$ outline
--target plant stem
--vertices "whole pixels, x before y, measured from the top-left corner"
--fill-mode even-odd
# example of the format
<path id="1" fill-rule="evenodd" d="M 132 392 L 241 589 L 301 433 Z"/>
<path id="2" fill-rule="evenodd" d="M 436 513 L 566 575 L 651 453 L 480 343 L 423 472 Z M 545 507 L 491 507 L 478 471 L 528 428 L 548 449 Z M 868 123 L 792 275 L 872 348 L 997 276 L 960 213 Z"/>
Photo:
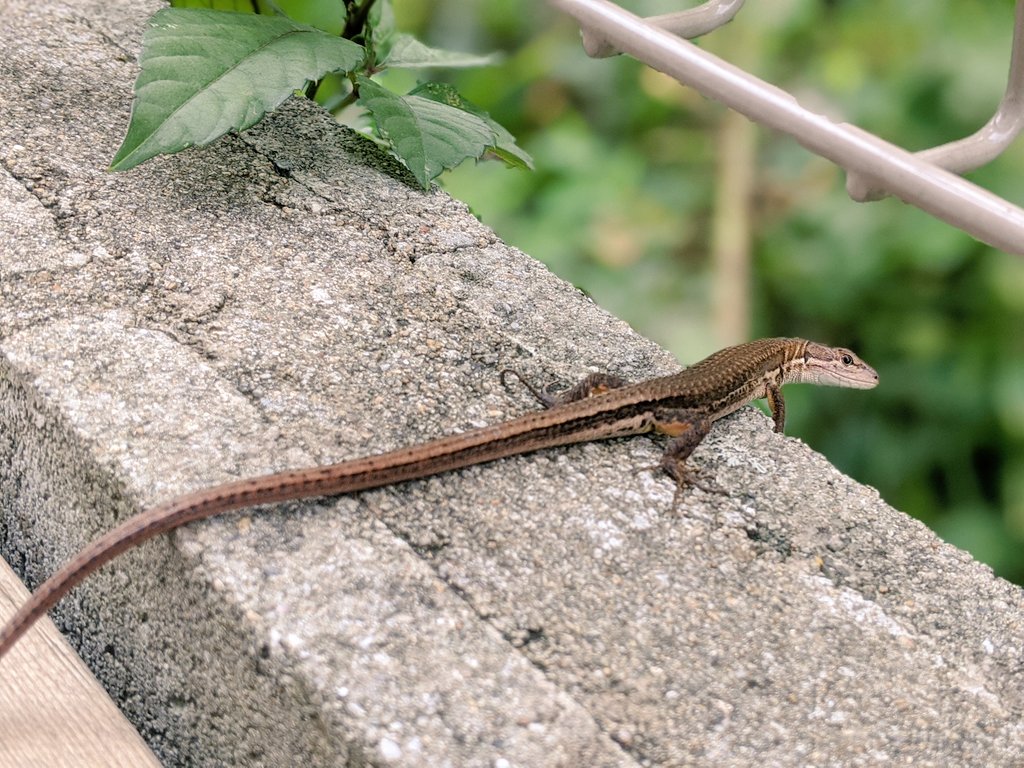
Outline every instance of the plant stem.
<path id="1" fill-rule="evenodd" d="M 352 40 L 363 33 L 369 12 L 375 0 L 363 0 L 363 2 L 357 5 L 353 2 L 347 3 L 348 11 L 345 27 L 342 32 L 341 37 Z"/>

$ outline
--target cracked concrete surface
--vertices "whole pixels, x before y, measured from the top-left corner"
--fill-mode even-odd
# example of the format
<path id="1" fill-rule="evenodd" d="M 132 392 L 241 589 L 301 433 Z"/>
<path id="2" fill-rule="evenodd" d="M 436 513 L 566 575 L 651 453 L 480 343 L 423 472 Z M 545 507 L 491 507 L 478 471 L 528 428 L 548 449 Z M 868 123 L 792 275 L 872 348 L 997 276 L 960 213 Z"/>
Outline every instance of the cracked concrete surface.
<path id="1" fill-rule="evenodd" d="M 352 497 L 252 510 L 190 527 L 121 558 L 60 605 L 55 618 L 166 765 L 316 765 L 1016 765 L 1023 751 L 1022 593 L 849 479 L 797 441 L 774 435 L 766 418 L 749 408 L 718 425 L 693 458 L 727 494 L 691 491 L 674 510 L 670 482 L 633 469 L 657 462 L 658 444 L 642 438 L 546 452 Z M 177 493 L 249 474 L 337 460 L 494 422 L 535 406 L 524 392 L 500 388 L 496 371 L 511 364 L 540 379 L 569 382 L 609 364 L 632 380 L 672 370 L 676 362 L 523 254 L 504 246 L 458 202 L 414 189 L 394 162 L 305 102 L 292 101 L 252 131 L 121 174 L 104 171 L 124 132 L 143 21 L 159 5 L 6 1 L 0 52 L 5 109 L 0 120 L 0 233 L 0 549 L 32 586 L 113 521 Z"/>

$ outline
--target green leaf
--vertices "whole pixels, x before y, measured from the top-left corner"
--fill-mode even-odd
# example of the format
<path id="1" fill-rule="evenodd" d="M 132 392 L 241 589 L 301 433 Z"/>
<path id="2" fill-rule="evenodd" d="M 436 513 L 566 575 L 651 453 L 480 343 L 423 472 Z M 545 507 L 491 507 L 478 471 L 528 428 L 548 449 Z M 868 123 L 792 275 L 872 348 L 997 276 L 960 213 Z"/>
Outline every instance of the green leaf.
<path id="1" fill-rule="evenodd" d="M 489 151 L 511 167 L 532 170 L 534 166 L 531 156 L 516 144 L 515 137 L 502 126 L 491 118 L 488 113 L 473 103 L 467 100 L 451 85 L 431 82 L 426 82 L 416 87 L 410 94 L 424 97 L 473 114 L 485 121 L 495 135 L 494 143 L 489 147 Z"/>
<path id="2" fill-rule="evenodd" d="M 360 76 L 358 82 L 361 104 L 369 111 L 375 122 L 380 136 L 388 142 L 397 156 L 409 169 L 424 188 L 429 189 L 430 181 L 444 170 L 452 168 L 468 158 L 479 158 L 495 141 L 494 132 L 483 119 L 470 113 L 424 97 L 415 95 L 398 96 L 367 78 Z"/>
<path id="3" fill-rule="evenodd" d="M 389 56 L 391 46 L 397 35 L 396 26 L 392 4 L 390 0 L 378 0 L 370 8 L 367 20 L 367 31 L 369 35 L 368 39 L 372 41 L 372 49 L 375 63 L 385 60 Z"/>
<path id="4" fill-rule="evenodd" d="M 497 63 L 501 58 L 500 54 L 477 55 L 432 48 L 424 44 L 409 34 L 397 34 L 394 39 L 387 57 L 382 64 L 392 68 L 421 68 L 438 67 L 459 68 L 485 66 Z"/>
<path id="5" fill-rule="evenodd" d="M 346 12 L 345 3 L 337 0 L 272 0 L 277 10 L 273 13 L 262 12 L 267 15 L 282 15 L 298 23 L 305 24 L 319 29 L 335 36 L 340 36 L 345 26 L 346 18 Z"/>
<path id="6" fill-rule="evenodd" d="M 176 8 L 202 8 L 220 11 L 228 11 L 252 14 L 254 12 L 251 0 L 170 0 L 170 6 Z"/>
<path id="7" fill-rule="evenodd" d="M 229 131 L 249 128 L 303 85 L 333 71 L 351 71 L 358 67 L 364 57 L 362 46 L 280 17 L 260 16 L 194 9 L 164 9 L 153 15 L 151 28 L 145 34 L 130 124 L 124 140 L 112 162 L 111 170 L 127 170 L 160 153 L 173 153 L 191 146 L 203 146 Z"/>
<path id="8" fill-rule="evenodd" d="M 378 0 L 370 9 L 368 16 L 368 23 L 373 32 L 375 38 L 388 39 L 395 34 L 396 24 L 394 16 L 393 6 L 391 0 Z"/>

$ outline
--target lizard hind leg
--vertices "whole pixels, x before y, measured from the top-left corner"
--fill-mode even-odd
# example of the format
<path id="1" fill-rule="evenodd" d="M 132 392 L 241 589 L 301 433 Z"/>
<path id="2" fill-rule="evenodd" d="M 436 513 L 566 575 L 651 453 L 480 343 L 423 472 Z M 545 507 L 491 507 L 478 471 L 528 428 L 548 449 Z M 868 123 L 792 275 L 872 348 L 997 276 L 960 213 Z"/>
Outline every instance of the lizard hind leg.
<path id="1" fill-rule="evenodd" d="M 581 400 L 626 386 L 629 382 L 622 378 L 613 374 L 603 373 L 594 373 L 590 374 L 574 386 L 558 394 L 551 394 L 547 388 L 538 388 L 530 382 L 518 371 L 514 369 L 505 369 L 500 372 L 500 380 L 503 386 L 507 386 L 507 376 L 512 375 L 546 408 L 567 404 Z"/>
<path id="2" fill-rule="evenodd" d="M 688 487 L 696 487 L 708 493 L 723 494 L 723 490 L 715 484 L 703 481 L 699 470 L 687 466 L 685 462 L 711 429 L 712 421 L 705 416 L 695 415 L 691 412 L 659 414 L 656 417 L 656 429 L 671 438 L 666 445 L 662 458 L 656 468 L 662 470 L 675 481 L 676 487 L 673 502 L 673 508 L 677 508 L 684 490 Z"/>

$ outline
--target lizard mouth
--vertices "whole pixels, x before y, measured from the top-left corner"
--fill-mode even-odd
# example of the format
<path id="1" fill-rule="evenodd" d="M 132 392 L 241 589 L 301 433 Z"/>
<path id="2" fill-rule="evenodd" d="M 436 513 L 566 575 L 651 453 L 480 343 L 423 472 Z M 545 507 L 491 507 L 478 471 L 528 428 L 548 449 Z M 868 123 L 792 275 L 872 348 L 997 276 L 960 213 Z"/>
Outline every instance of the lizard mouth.
<path id="1" fill-rule="evenodd" d="M 807 377 L 803 380 L 810 383 L 847 388 L 864 389 L 871 389 L 877 386 L 879 382 L 879 377 L 876 371 L 865 365 L 860 370 L 843 371 L 819 368 L 813 368 L 807 372 Z"/>

